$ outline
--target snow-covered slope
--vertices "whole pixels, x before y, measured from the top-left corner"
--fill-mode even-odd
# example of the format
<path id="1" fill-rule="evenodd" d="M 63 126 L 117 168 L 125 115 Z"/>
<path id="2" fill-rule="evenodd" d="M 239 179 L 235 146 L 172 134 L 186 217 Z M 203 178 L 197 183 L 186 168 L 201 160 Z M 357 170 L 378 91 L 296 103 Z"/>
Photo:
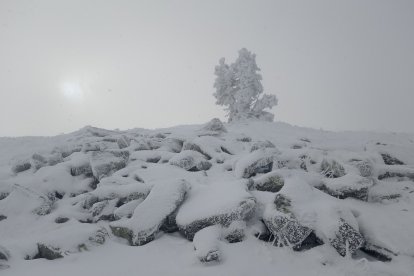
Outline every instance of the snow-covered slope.
<path id="1" fill-rule="evenodd" d="M 205 125 L 183 126 L 154 130 L 137 129 L 125 131 L 113 131 L 87 127 L 73 133 L 52 137 L 0 138 L 0 275 L 126 275 L 134 271 L 142 275 L 253 275 L 272 275 L 276 272 L 290 275 L 411 275 L 414 270 L 414 135 L 389 133 L 349 132 L 338 133 L 295 127 L 283 123 L 247 122 L 226 125 L 215 119 Z"/>

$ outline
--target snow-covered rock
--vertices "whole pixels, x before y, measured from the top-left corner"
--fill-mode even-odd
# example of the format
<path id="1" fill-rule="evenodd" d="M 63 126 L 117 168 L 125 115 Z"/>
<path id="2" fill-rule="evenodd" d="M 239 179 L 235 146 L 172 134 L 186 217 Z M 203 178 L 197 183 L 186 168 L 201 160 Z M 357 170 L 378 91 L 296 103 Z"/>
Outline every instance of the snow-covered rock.
<path id="1" fill-rule="evenodd" d="M 38 251 L 36 255 L 31 258 L 36 259 L 43 258 L 49 260 L 55 260 L 53 259 L 63 258 L 63 252 L 61 252 L 60 248 L 53 247 L 53 246 L 42 243 L 38 243 L 37 245 L 37 249 Z"/>
<path id="2" fill-rule="evenodd" d="M 259 176 L 253 179 L 254 187 L 255 189 L 260 191 L 277 192 L 281 190 L 284 184 L 284 180 L 282 175 L 276 171 L 272 172 L 270 172 L 266 174 L 262 175 Z"/>
<path id="3" fill-rule="evenodd" d="M 381 157 L 382 157 L 385 164 L 388 165 L 405 165 L 402 161 L 395 157 L 394 157 L 387 153 L 381 153 Z"/>
<path id="4" fill-rule="evenodd" d="M 300 224 L 313 230 L 318 238 L 319 238 L 325 243 L 329 243 L 342 256 L 355 254 L 356 250 L 362 247 L 365 243 L 365 239 L 359 231 L 359 226 L 357 221 L 350 209 L 344 206 L 340 200 L 326 194 L 312 187 L 300 178 L 293 178 L 288 180 L 281 192 L 286 197 L 289 199 L 289 204 L 283 204 L 287 210 L 293 214 Z"/>
<path id="5" fill-rule="evenodd" d="M 275 198 L 274 204 L 268 205 L 263 215 L 264 222 L 275 238 L 273 242 L 279 246 L 287 246 L 296 247 L 300 246 L 303 241 L 307 238 L 312 231 L 311 229 L 303 225 L 295 218 L 294 214 L 290 211 L 291 205 L 290 199 L 285 196 L 281 194 L 277 194 Z"/>
<path id="6" fill-rule="evenodd" d="M 253 143 L 250 149 L 250 152 L 252 152 L 256 150 L 263 149 L 272 148 L 276 148 L 274 144 L 271 142 L 267 140 L 263 141 L 257 141 Z"/>
<path id="7" fill-rule="evenodd" d="M 104 177 L 110 176 L 113 173 L 125 167 L 127 163 L 129 156 L 129 151 L 108 151 L 106 152 L 94 152 L 92 153 L 90 162 L 92 170 L 94 177 L 100 180 Z"/>
<path id="8" fill-rule="evenodd" d="M 130 140 L 127 136 L 123 135 L 117 139 L 117 144 L 119 148 L 119 149 L 123 149 L 129 147 L 130 145 Z"/>
<path id="9" fill-rule="evenodd" d="M 143 245 L 155 239 L 155 236 L 167 217 L 175 211 L 181 204 L 184 200 L 188 190 L 189 190 L 189 183 L 183 180 L 160 182 L 155 184 L 147 198 L 142 203 L 138 205 L 130 219 L 118 221 L 111 224 L 111 229 L 114 235 L 128 240 L 130 245 Z"/>
<path id="10" fill-rule="evenodd" d="M 172 165 L 180 167 L 188 171 L 196 171 L 207 170 L 211 168 L 212 164 L 206 160 L 206 158 L 200 153 L 196 151 L 190 150 L 185 150 L 177 154 L 170 159 L 169 163 Z"/>
<path id="11" fill-rule="evenodd" d="M 234 169 L 235 176 L 239 178 L 248 178 L 255 175 L 259 173 L 267 173 L 271 171 L 273 166 L 274 158 L 276 151 L 272 150 L 256 150 L 247 155 L 240 158 L 236 163 Z"/>
<path id="12" fill-rule="evenodd" d="M 16 173 L 16 174 L 30 169 L 31 167 L 31 165 L 30 160 L 23 160 L 16 162 L 12 167 L 12 172 Z"/>
<path id="13" fill-rule="evenodd" d="M 222 237 L 230 243 L 242 242 L 245 237 L 246 226 L 246 222 L 244 221 L 233 221 L 228 227 L 224 228 L 223 229 Z"/>
<path id="14" fill-rule="evenodd" d="M 256 201 L 254 197 L 246 191 L 246 182 L 234 181 L 233 182 L 215 183 L 205 187 L 199 187 L 191 191 L 189 197 L 179 209 L 176 219 L 180 231 L 187 239 L 192 240 L 196 232 L 206 227 L 213 225 L 221 225 L 227 228 L 234 221 L 242 221 L 248 218 L 253 213 Z"/>
<path id="15" fill-rule="evenodd" d="M 217 118 L 213 118 L 213 119 L 204 125 L 199 131 L 199 135 L 209 135 L 214 136 L 222 134 L 227 132 L 227 130 L 222 122 Z"/>
<path id="16" fill-rule="evenodd" d="M 227 144 L 222 140 L 218 138 L 210 136 L 199 137 L 194 139 L 190 141 L 185 142 L 183 146 L 183 150 L 191 150 L 196 151 L 202 154 L 209 160 L 213 159 L 214 160 L 222 163 L 230 155 L 232 155 Z"/>
<path id="17" fill-rule="evenodd" d="M 219 246 L 219 240 L 221 237 L 222 227 L 218 225 L 214 225 L 202 229 L 195 234 L 193 241 L 195 251 L 197 257 L 201 262 L 206 263 L 212 262 L 214 261 L 218 262 L 221 258 L 221 254 Z"/>
<path id="18" fill-rule="evenodd" d="M 173 153 L 178 153 L 182 150 L 184 141 L 180 139 L 174 138 L 166 138 L 160 143 L 160 147 L 157 149 L 160 151 L 165 151 Z"/>
<path id="19" fill-rule="evenodd" d="M 323 183 L 317 188 L 321 190 L 334 197 L 341 199 L 350 198 L 348 197 L 366 201 L 368 198 L 368 191 L 374 184 L 373 179 L 363 177 L 356 175 L 350 174 L 337 178 L 331 178 L 325 179 Z"/>

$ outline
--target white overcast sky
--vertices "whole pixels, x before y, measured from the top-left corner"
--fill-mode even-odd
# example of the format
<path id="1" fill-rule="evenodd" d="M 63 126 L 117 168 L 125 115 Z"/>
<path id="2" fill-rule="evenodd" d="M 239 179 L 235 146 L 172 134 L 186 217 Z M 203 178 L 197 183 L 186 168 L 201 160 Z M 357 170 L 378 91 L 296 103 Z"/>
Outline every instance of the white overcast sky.
<path id="1" fill-rule="evenodd" d="M 215 105 L 213 96 L 214 68 L 221 56 L 232 62 L 240 48 L 245 47 L 257 54 L 257 62 L 262 71 L 265 93 L 277 94 L 279 105 L 273 109 L 277 120 L 297 125 L 332 130 L 370 130 L 414 132 L 414 0 L 378 0 L 228 1 L 126 1 L 46 0 L 38 1 L 0 0 L 0 136 L 49 135 L 73 131 L 87 125 L 112 129 L 117 128 L 124 129 L 136 127 L 155 128 L 184 124 L 203 123 L 214 117 L 225 118 L 221 107 Z"/>

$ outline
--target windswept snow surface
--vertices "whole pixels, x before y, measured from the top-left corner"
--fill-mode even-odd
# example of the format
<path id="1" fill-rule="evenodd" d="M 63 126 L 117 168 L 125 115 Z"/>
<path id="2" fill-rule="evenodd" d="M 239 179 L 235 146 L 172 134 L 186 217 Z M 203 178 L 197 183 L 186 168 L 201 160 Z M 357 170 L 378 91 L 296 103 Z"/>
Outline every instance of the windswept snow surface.
<path id="1" fill-rule="evenodd" d="M 223 125 L 217 120 L 205 125 L 192 125 L 153 130 L 139 129 L 116 131 L 87 127 L 72 133 L 51 137 L 32 137 L 0 138 L 0 275 L 10 276 L 39 275 L 245 275 L 383 275 L 411 276 L 414 270 L 414 135 L 399 133 L 345 132 L 339 133 L 296 127 L 287 124 L 251 121 Z M 268 208 L 275 211 L 267 214 L 276 223 L 285 217 L 313 230 L 301 245 L 278 247 L 262 220 Z M 114 235 L 110 226 L 121 224 L 134 233 L 151 228 L 151 241 L 140 246 L 131 246 L 122 235 Z M 210 229 L 221 229 L 225 233 L 232 222 L 245 226 L 245 234 L 241 241 L 232 243 L 221 237 L 207 235 Z M 351 235 L 363 237 L 364 243 L 352 255 L 348 252 Z M 218 249 L 221 257 L 215 262 L 200 262 L 206 250 Z M 175 194 L 182 180 L 186 182 L 184 198 Z M 194 163 L 207 162 L 212 166 L 185 165 L 189 156 Z M 240 216 L 235 210 L 247 204 L 249 212 Z M 267 235 L 256 237 L 258 224 Z M 338 248 L 346 251 L 343 258 L 338 252 Z M 211 130 L 211 125 L 221 126 Z M 51 260 L 55 256 L 64 257 Z"/>

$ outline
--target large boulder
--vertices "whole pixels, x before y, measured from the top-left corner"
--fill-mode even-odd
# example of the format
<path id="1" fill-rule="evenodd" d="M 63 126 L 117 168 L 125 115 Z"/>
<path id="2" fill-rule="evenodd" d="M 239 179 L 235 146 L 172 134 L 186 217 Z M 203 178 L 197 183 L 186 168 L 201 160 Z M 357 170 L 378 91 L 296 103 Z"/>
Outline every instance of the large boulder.
<path id="1" fill-rule="evenodd" d="M 116 176 L 112 176 L 102 180 L 94 191 L 91 192 L 92 195 L 97 196 L 101 200 L 105 200 L 118 199 L 123 200 L 124 203 L 137 199 L 145 199 L 152 187 L 148 184 L 143 183 L 126 178 Z"/>
<path id="2" fill-rule="evenodd" d="M 78 196 L 78 204 L 84 209 L 90 210 L 91 214 L 95 217 L 99 215 L 106 215 L 100 219 L 110 218 L 110 220 L 116 219 L 127 215 L 131 213 L 130 206 L 136 206 L 146 198 L 151 190 L 151 186 L 147 184 L 135 181 L 131 179 L 120 177 L 112 176 L 103 179 L 94 191 Z M 119 215 L 115 215 L 115 207 L 120 207 L 132 201 L 137 201 L 136 205 L 133 204 L 126 207 L 119 211 Z M 104 213 L 101 212 L 105 209 Z"/>
<path id="3" fill-rule="evenodd" d="M 277 194 L 274 201 L 274 204 L 268 205 L 263 215 L 263 221 L 274 236 L 274 244 L 281 246 L 287 246 L 296 247 L 300 246 L 303 241 L 307 238 L 312 231 L 310 228 L 303 225 L 297 220 L 295 216 L 290 209 L 291 209 L 291 200 L 285 196 L 281 194 Z"/>
<path id="4" fill-rule="evenodd" d="M 37 246 L 38 252 L 33 258 L 33 259 L 37 259 L 42 258 L 49 260 L 54 260 L 59 258 L 63 258 L 63 253 L 61 249 L 47 244 L 42 243 L 38 243 Z"/>
<path id="5" fill-rule="evenodd" d="M 164 138 L 160 144 L 160 146 L 157 150 L 170 152 L 174 153 L 178 153 L 182 150 L 184 141 L 180 139 L 174 138 L 166 138 L 165 140 Z"/>
<path id="6" fill-rule="evenodd" d="M 183 150 L 191 150 L 199 152 L 205 156 L 208 160 L 213 159 L 217 161 L 217 162 L 221 162 L 232 154 L 231 150 L 230 150 L 228 145 L 223 140 L 216 137 L 208 136 L 203 136 L 194 139 L 190 141 L 186 141 L 183 146 Z"/>
<path id="7" fill-rule="evenodd" d="M 215 225 L 204 228 L 196 233 L 193 240 L 193 243 L 197 258 L 204 263 L 215 262 L 219 262 L 221 258 L 221 253 L 219 247 L 219 241 L 221 237 L 222 227 L 217 225 Z"/>
<path id="8" fill-rule="evenodd" d="M 241 178 L 249 178 L 259 173 L 267 173 L 271 171 L 273 166 L 274 157 L 277 152 L 274 150 L 257 150 L 240 158 L 235 164 L 233 169 L 236 177 Z"/>
<path id="9" fill-rule="evenodd" d="M 94 152 L 92 153 L 90 161 L 93 174 L 96 179 L 100 180 L 105 177 L 107 177 L 126 166 L 129 156 L 129 151 L 107 151 L 105 152 Z"/>
<path id="10" fill-rule="evenodd" d="M 200 153 L 208 160 L 210 160 L 212 158 L 207 152 L 203 151 L 203 149 L 196 143 L 192 141 L 191 142 L 187 141 L 183 144 L 183 146 L 182 150 L 185 151 L 189 150 L 191 151 L 195 151 Z"/>
<path id="11" fill-rule="evenodd" d="M 321 185 L 317 187 L 319 189 L 334 197 L 341 199 L 349 198 L 353 198 L 365 201 L 367 201 L 368 197 L 368 189 L 374 185 L 373 179 L 363 177 L 356 175 L 350 174 L 337 178 L 329 178 L 325 180 Z"/>
<path id="12" fill-rule="evenodd" d="M 197 187 L 193 189 L 188 199 L 180 208 L 177 215 L 176 220 L 179 230 L 187 239 L 192 240 L 196 232 L 206 227 L 213 225 L 220 225 L 227 228 L 234 221 L 242 221 L 247 219 L 254 211 L 256 200 L 247 190 L 246 186 L 246 182 L 235 181 L 233 182 L 215 183 L 205 187 Z"/>
<path id="13" fill-rule="evenodd" d="M 253 188 L 254 188 L 259 191 L 278 192 L 283 188 L 284 184 L 284 180 L 283 176 L 279 174 L 280 173 L 273 171 L 275 172 L 270 172 L 266 174 L 262 175 L 259 176 L 253 179 Z"/>
<path id="14" fill-rule="evenodd" d="M 184 200 L 188 190 L 189 190 L 189 183 L 184 180 L 178 180 L 172 181 L 159 182 L 155 184 L 148 196 L 135 210 L 131 218 L 126 220 L 122 220 L 111 223 L 110 227 L 114 235 L 128 240 L 130 245 L 143 245 L 155 239 L 155 237 L 160 228 L 168 216 L 174 212 L 181 204 Z"/>
<path id="15" fill-rule="evenodd" d="M 364 245 L 365 241 L 364 237 L 353 227 L 342 218 L 340 218 L 336 225 L 335 236 L 329 238 L 330 243 L 336 250 L 341 256 L 351 255 L 355 253 L 356 250 L 360 248 Z"/>
<path id="16" fill-rule="evenodd" d="M 130 145 L 130 140 L 127 136 L 124 135 L 120 136 L 117 140 L 117 144 L 119 148 L 119 149 L 123 149 L 129 147 Z"/>
<path id="17" fill-rule="evenodd" d="M 83 153 L 73 153 L 69 158 L 71 159 L 66 163 L 70 168 L 70 173 L 72 176 L 76 176 L 83 175 L 87 177 L 92 177 L 93 175 L 92 168 L 90 163 L 90 159 L 88 155 Z"/>
<path id="18" fill-rule="evenodd" d="M 300 178 L 294 177 L 286 180 L 285 185 L 278 195 L 279 199 L 287 198 L 289 200 L 275 200 L 275 206 L 279 201 L 279 207 L 275 208 L 282 213 L 295 215 L 293 216 L 301 226 L 309 228 L 315 233 L 316 237 L 324 243 L 329 244 L 342 256 L 355 254 L 354 253 L 365 244 L 365 238 L 360 234 L 358 222 L 351 211 L 343 205 L 341 200 L 332 197 L 312 187 Z M 297 227 L 297 223 L 290 223 L 293 227 Z M 283 223 L 287 219 L 281 219 Z M 288 231 L 289 234 L 295 231 Z M 315 246 L 321 244 L 318 242 Z"/>
<path id="19" fill-rule="evenodd" d="M 209 170 L 212 165 L 211 163 L 207 161 L 205 157 L 203 155 L 196 151 L 190 150 L 184 150 L 170 159 L 169 163 L 172 165 L 180 167 L 188 171 L 194 171 Z"/>

